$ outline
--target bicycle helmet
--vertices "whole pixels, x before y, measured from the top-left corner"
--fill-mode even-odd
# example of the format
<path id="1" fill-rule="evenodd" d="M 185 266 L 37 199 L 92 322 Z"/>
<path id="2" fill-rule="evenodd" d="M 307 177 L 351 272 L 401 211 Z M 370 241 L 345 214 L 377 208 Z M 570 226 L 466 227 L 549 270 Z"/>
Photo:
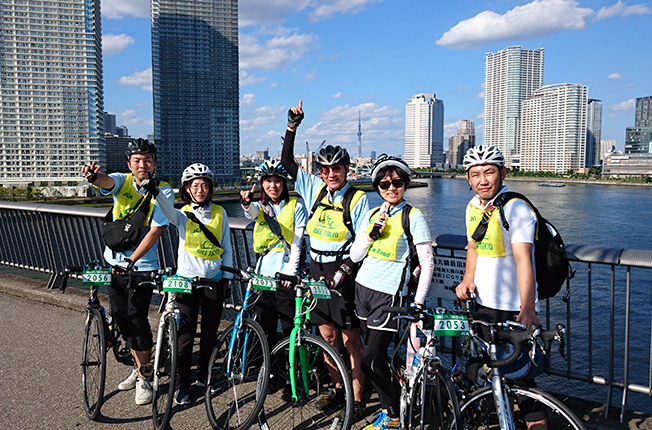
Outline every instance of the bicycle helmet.
<path id="1" fill-rule="evenodd" d="M 346 149 L 339 146 L 326 145 L 328 146 L 319 150 L 315 157 L 315 163 L 319 169 L 325 166 L 340 165 L 350 165 L 350 157 Z"/>
<path id="2" fill-rule="evenodd" d="M 391 166 L 397 167 L 403 171 L 407 174 L 408 178 L 411 176 L 412 172 L 410 168 L 405 161 L 397 157 L 385 154 L 381 154 L 377 159 L 377 160 L 374 164 L 371 175 L 372 182 L 375 182 L 377 176 L 381 169 Z"/>
<path id="3" fill-rule="evenodd" d="M 484 144 L 479 146 L 470 148 L 463 157 L 463 169 L 468 170 L 474 166 L 478 165 L 493 164 L 502 167 L 505 165 L 505 159 L 501 151 L 494 145 L 485 146 Z"/>
<path id="4" fill-rule="evenodd" d="M 199 163 L 195 163 L 190 165 L 183 171 L 181 179 L 181 183 L 185 184 L 199 178 L 204 179 L 212 183 L 214 176 L 211 170 L 206 165 Z"/>
<path id="5" fill-rule="evenodd" d="M 259 168 L 259 179 L 261 180 L 268 176 L 278 176 L 287 179 L 289 175 L 278 159 L 272 159 L 262 163 Z"/>
<path id="6" fill-rule="evenodd" d="M 128 143 L 126 152 L 125 153 L 126 159 L 129 160 L 131 155 L 136 154 L 150 154 L 156 159 L 157 150 L 155 145 L 147 140 L 146 139 L 138 138 Z"/>

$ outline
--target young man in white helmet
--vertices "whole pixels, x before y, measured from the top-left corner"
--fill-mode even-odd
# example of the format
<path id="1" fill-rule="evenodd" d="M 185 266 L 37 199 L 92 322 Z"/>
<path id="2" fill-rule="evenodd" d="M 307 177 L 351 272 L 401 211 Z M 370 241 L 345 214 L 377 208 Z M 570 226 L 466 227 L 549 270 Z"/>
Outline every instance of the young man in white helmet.
<path id="1" fill-rule="evenodd" d="M 499 321 L 514 320 L 527 325 L 540 324 L 537 314 L 539 305 L 534 267 L 534 242 L 537 219 L 536 214 L 524 201 L 516 198 L 510 200 L 504 205 L 502 214 L 493 203 L 497 196 L 509 190 L 503 183 L 507 173 L 504 156 L 496 146 L 480 146 L 468 149 L 463 160 L 467 180 L 475 194 L 466 209 L 466 226 L 468 242 L 464 280 L 456 287 L 457 297 L 466 301 L 474 292 L 477 304 L 477 311 L 494 314 Z M 546 429 L 545 411 L 536 411 L 524 416 L 528 429 Z M 535 386 L 534 378 L 522 381 L 529 386 Z M 503 215 L 510 228 L 507 232 L 501 219 Z"/>
<path id="2" fill-rule="evenodd" d="M 341 292 L 341 296 L 333 295 L 331 300 L 318 301 L 315 310 L 311 312 L 311 322 L 318 324 L 323 338 L 338 350 L 338 333 L 342 333 L 342 339 L 350 357 L 356 419 L 364 413 L 365 405 L 362 396 L 364 384 L 364 374 L 361 367 L 363 346 L 360 335 L 360 323 L 354 312 L 355 302 L 355 289 L 354 278 L 358 267 L 350 259 L 350 249 L 357 232 L 364 234 L 366 223 L 364 216 L 369 210 L 367 194 L 350 186 L 346 180 L 351 158 L 345 148 L 329 145 L 320 149 L 315 156 L 315 163 L 319 170 L 319 176 L 310 173 L 299 167 L 294 158 L 294 143 L 296 131 L 304 116 L 301 102 L 288 111 L 288 125 L 283 146 L 281 161 L 285 169 L 295 180 L 295 190 L 304 199 L 309 215 L 306 232 L 310 238 L 310 273 L 313 278 L 327 277 L 332 288 Z M 323 409 L 335 409 L 342 406 L 344 398 L 343 390 L 339 389 L 332 395 L 324 395 L 318 405 Z M 329 368 L 335 387 L 341 385 L 336 372 Z"/>

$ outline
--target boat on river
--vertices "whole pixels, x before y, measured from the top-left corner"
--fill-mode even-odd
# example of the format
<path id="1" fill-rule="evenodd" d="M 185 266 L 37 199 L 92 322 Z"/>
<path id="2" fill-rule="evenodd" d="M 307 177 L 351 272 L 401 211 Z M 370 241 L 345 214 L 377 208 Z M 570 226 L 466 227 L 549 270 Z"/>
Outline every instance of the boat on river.
<path id="1" fill-rule="evenodd" d="M 550 187 L 564 187 L 567 185 L 564 183 L 546 182 L 542 182 L 538 184 L 539 186 Z"/>

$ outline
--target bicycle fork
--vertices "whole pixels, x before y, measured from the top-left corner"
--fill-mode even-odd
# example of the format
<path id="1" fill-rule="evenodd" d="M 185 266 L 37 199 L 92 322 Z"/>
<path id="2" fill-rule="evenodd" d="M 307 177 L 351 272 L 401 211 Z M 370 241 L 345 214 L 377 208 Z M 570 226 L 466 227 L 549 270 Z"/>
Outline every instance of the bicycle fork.
<path id="1" fill-rule="evenodd" d="M 501 373 L 499 369 L 494 368 L 491 383 L 493 396 L 496 408 L 497 416 L 501 430 L 515 430 L 515 428 L 510 400 L 508 396 L 507 389 L 503 382 Z M 489 349 L 489 354 L 492 359 L 495 359 L 497 350 L 497 346 L 493 343 Z"/>

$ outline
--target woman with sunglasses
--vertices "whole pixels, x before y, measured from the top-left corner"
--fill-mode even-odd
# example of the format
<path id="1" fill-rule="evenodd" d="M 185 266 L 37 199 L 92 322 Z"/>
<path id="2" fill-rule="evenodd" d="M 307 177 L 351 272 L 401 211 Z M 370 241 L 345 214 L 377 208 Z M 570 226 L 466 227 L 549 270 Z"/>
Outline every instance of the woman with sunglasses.
<path id="1" fill-rule="evenodd" d="M 156 196 L 156 203 L 171 223 L 177 227 L 179 235 L 177 274 L 184 277 L 199 277 L 220 280 L 213 287 L 194 290 L 191 294 L 179 293 L 177 297 L 177 304 L 181 318 L 178 330 L 178 360 L 176 388 L 174 399 L 176 405 L 185 405 L 191 402 L 189 394 L 192 354 L 200 306 L 202 316 L 199 358 L 196 375 L 196 386 L 204 387 L 208 375 L 210 355 L 214 346 L 223 308 L 224 292 L 232 275 L 219 270 L 221 265 L 233 267 L 233 257 L 227 213 L 221 206 L 212 204 L 214 173 L 206 166 L 197 162 L 187 167 L 182 174 L 179 195 L 185 206 L 177 210 L 170 201 L 159 193 L 155 182 L 151 181 L 144 187 Z"/>
<path id="2" fill-rule="evenodd" d="M 376 429 L 397 428 L 400 424 L 398 403 L 400 392 L 398 384 L 390 375 L 387 352 L 395 334 L 398 330 L 398 321 L 393 319 L 393 315 L 380 311 L 383 306 L 404 306 L 410 274 L 410 250 L 408 239 L 404 230 L 403 211 L 409 213 L 409 230 L 420 261 L 421 273 L 413 304 L 420 307 L 424 304 L 434 269 L 431 235 L 424 214 L 406 203 L 403 197 L 409 184 L 411 171 L 408 165 L 398 158 L 382 154 L 377 160 L 372 171 L 372 185 L 385 202 L 380 207 L 370 210 L 366 216 L 367 223 L 366 234 L 358 235 L 351 249 L 351 259 L 355 262 L 363 261 L 356 279 L 356 312 L 361 322 L 362 333 L 365 340 L 362 363 L 366 378 L 372 382 L 380 398 L 381 408 L 374 423 L 364 429 Z"/>
<path id="3" fill-rule="evenodd" d="M 246 217 L 255 221 L 253 233 L 254 250 L 258 257 L 255 273 L 273 278 L 277 271 L 289 275 L 297 275 L 299 270 L 301 244 L 307 220 L 306 207 L 295 197 L 290 197 L 287 185 L 287 173 L 278 159 L 272 159 L 261 164 L 259 176 L 261 188 L 259 202 L 251 202 L 257 184 L 254 184 L 251 190 L 241 191 L 242 206 Z M 283 335 L 288 336 L 293 328 L 294 308 L 294 289 L 279 289 L 275 292 L 264 291 L 256 304 L 255 311 L 259 322 L 266 331 L 270 351 L 277 342 L 276 328 L 280 317 Z"/>

